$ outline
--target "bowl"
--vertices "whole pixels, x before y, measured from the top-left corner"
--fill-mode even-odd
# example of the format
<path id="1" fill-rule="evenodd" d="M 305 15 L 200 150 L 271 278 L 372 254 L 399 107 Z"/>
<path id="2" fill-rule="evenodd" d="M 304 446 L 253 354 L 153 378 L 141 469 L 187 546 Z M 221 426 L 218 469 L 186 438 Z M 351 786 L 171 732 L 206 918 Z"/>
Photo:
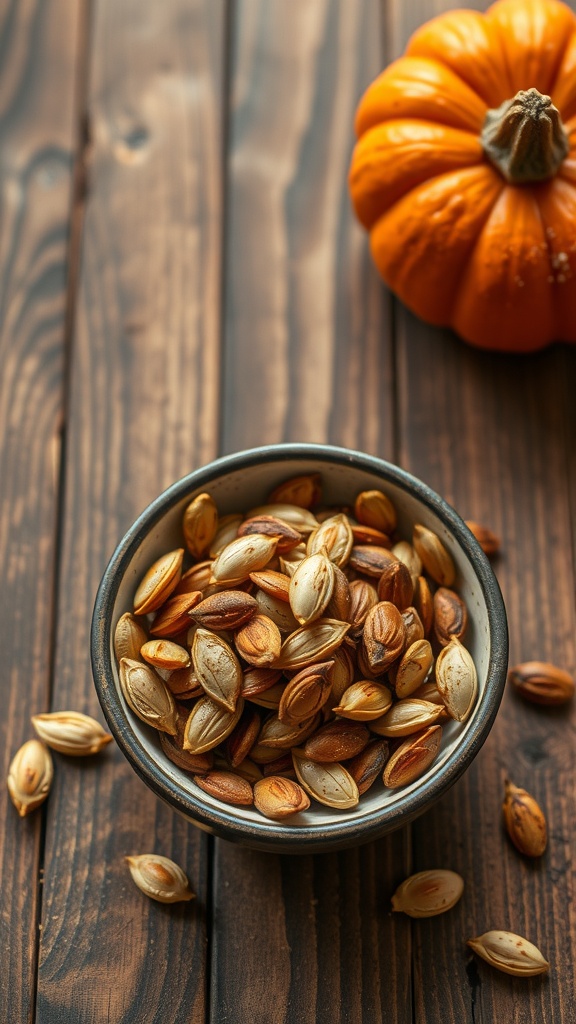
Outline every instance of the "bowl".
<path id="1" fill-rule="evenodd" d="M 123 537 L 106 568 L 97 595 L 92 623 L 91 648 L 94 680 L 101 706 L 115 739 L 134 770 L 155 794 L 204 831 L 252 848 L 283 853 L 306 853 L 333 850 L 368 842 L 407 824 L 440 797 L 467 769 L 485 741 L 496 716 L 506 680 L 508 645 L 506 614 L 500 590 L 487 557 L 456 511 L 429 487 L 400 468 L 367 454 L 325 445 L 281 444 L 232 454 L 199 468 L 166 490 L 146 508 Z M 478 675 L 478 698 L 466 722 L 449 721 L 444 728 L 439 756 L 425 773 L 404 788 L 386 789 L 379 779 L 351 810 L 336 810 L 313 802 L 310 809 L 280 823 L 264 817 L 253 807 L 238 807 L 220 803 L 196 786 L 191 777 L 163 754 L 156 731 L 135 717 L 124 700 L 113 650 L 115 624 L 123 613 L 132 610 L 136 586 L 150 565 L 163 553 L 182 546 L 181 521 L 184 509 L 195 496 L 207 490 L 216 501 L 220 514 L 247 510 L 265 502 L 271 490 L 289 477 L 319 471 L 323 481 L 323 503 L 348 505 L 360 490 L 383 489 L 398 511 L 398 535 L 410 539 L 414 523 L 424 524 L 438 535 L 456 563 L 456 588 L 467 604 L 469 620 L 464 642 L 475 662 Z"/>

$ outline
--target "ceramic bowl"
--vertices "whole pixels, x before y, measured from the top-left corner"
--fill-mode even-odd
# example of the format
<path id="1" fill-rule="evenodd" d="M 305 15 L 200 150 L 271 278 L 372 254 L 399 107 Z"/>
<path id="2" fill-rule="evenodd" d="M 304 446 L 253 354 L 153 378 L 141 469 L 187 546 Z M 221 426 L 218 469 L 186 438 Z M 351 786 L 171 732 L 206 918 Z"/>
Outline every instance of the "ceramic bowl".
<path id="1" fill-rule="evenodd" d="M 371 455 L 324 445 L 285 444 L 244 451 L 215 461 L 189 474 L 160 495 L 138 518 L 120 542 L 107 567 L 97 595 L 92 626 L 92 664 L 96 688 L 108 724 L 127 760 L 152 791 L 200 828 L 218 836 L 253 848 L 284 853 L 304 853 L 332 850 L 370 841 L 402 826 L 421 814 L 463 774 L 479 751 L 493 724 L 505 685 L 508 648 L 506 614 L 499 587 L 486 556 L 458 514 L 428 486 L 401 469 Z M 337 811 L 313 802 L 309 810 L 280 823 L 267 819 L 253 808 L 240 808 L 219 803 L 196 786 L 189 774 L 175 766 L 162 752 L 156 731 L 139 721 L 126 704 L 121 691 L 113 649 L 113 636 L 117 621 L 124 612 L 132 610 L 135 588 L 150 565 L 163 553 L 183 545 L 181 531 L 182 512 L 194 496 L 207 490 L 214 498 L 221 514 L 248 509 L 265 502 L 271 489 L 289 477 L 314 471 L 322 473 L 324 504 L 349 504 L 360 490 L 381 489 L 391 498 L 398 512 L 398 535 L 409 540 L 414 523 L 421 523 L 436 532 L 452 556 L 458 573 L 455 587 L 468 605 L 469 621 L 465 641 L 478 669 L 479 698 L 465 723 L 451 721 L 444 726 L 440 753 L 430 769 L 410 785 L 390 791 L 378 779 L 352 810 Z"/>

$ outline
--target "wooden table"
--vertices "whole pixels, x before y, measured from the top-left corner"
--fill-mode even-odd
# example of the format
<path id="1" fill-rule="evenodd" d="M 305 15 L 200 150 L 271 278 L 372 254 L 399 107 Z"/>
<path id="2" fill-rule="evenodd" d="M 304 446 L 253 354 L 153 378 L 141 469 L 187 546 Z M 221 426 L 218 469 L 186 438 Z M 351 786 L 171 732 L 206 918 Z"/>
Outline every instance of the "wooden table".
<path id="1" fill-rule="evenodd" d="M 0 384 L 0 632 L 4 775 L 14 751 L 32 735 L 31 713 L 72 708 L 100 716 L 89 664 L 89 627 L 95 591 L 106 562 L 126 527 L 163 487 L 217 455 L 271 441 L 326 441 L 375 453 L 407 468 L 502 537 L 504 551 L 495 566 L 508 607 L 512 662 L 539 657 L 575 669 L 574 536 L 576 529 L 576 349 L 558 346 L 527 358 L 484 354 L 418 321 L 388 295 L 371 267 L 365 237 L 351 214 L 346 185 L 355 105 L 365 86 L 420 22 L 446 5 L 425 0 L 131 0 L 17 0 L 1 5 L 0 157 L 2 186 Z M 294 858 L 259 854 L 207 837 L 155 800 L 115 747 L 80 763 L 57 755 L 54 787 L 43 809 L 21 821 L 2 791 L 1 1021 L 11 1024 L 153 1024 L 312 1024 L 452 1021 L 456 1024 L 568 1024 L 576 1019 L 574 995 L 574 721 L 567 710 L 539 710 L 507 693 L 490 738 L 464 779 L 412 826 L 380 842 L 340 854 Z M 430 866 L 450 866 L 466 878 L 465 897 L 449 915 L 418 922 L 390 913 L 390 894 L 408 872 Z M 470 956 L 464 940 L 491 927 L 509 928 L 533 939 L 553 963 L 549 978 L 522 981 L 500 974 Z M 550 819 L 550 849 L 535 866 L 518 856 L 501 831 L 502 782 L 507 774 L 537 797 Z M 127 874 L 123 855 L 153 849 L 184 865 L 198 895 L 195 903 L 166 907 L 141 897 Z"/>

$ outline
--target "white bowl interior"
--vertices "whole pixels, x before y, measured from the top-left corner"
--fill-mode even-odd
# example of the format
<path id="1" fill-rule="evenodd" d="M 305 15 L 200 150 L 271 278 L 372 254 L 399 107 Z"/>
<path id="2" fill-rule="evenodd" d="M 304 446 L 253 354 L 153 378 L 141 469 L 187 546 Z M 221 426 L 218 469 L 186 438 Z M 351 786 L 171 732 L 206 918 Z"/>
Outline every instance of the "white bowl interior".
<path id="1" fill-rule="evenodd" d="M 305 825 L 310 827 L 362 818 L 380 808 L 392 805 L 433 777 L 473 726 L 486 684 L 490 653 L 488 612 L 484 597 L 471 562 L 445 525 L 427 505 L 403 489 L 362 468 L 314 459 L 296 459 L 288 461 L 256 465 L 230 472 L 210 484 L 192 491 L 166 514 L 163 520 L 153 528 L 134 554 L 120 585 L 114 607 L 111 637 L 120 615 L 133 609 L 133 597 L 138 583 L 150 565 L 165 552 L 183 546 L 181 519 L 185 507 L 196 494 L 207 490 L 216 502 L 221 515 L 238 511 L 244 512 L 265 501 L 272 488 L 289 477 L 320 470 L 323 482 L 323 504 L 351 504 L 360 490 L 381 489 L 391 498 L 398 512 L 398 534 L 410 541 L 413 524 L 420 523 L 436 532 L 452 556 L 457 570 L 455 588 L 467 604 L 469 620 L 464 642 L 475 662 L 478 675 L 479 697 L 468 720 L 463 724 L 451 721 L 444 726 L 440 755 L 426 773 L 409 785 L 397 790 L 386 789 L 377 780 L 354 809 L 339 812 L 314 802 L 310 810 L 285 821 L 282 825 Z M 134 733 L 151 758 L 170 779 L 191 795 L 216 811 L 225 809 L 228 814 L 274 831 L 278 827 L 251 808 L 225 807 L 196 786 L 191 776 L 172 763 L 162 752 L 156 732 L 137 719 L 125 703 L 120 687 L 114 654 L 111 648 L 115 683 L 128 720 Z"/>

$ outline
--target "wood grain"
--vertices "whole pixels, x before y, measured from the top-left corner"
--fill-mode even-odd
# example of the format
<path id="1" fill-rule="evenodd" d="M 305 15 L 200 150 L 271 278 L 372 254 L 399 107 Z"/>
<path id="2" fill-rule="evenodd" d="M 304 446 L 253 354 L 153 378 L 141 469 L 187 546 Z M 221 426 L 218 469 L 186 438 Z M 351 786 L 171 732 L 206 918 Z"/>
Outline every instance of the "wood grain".
<path id="1" fill-rule="evenodd" d="M 109 555 L 131 521 L 161 489 L 216 453 L 220 274 L 222 87 L 225 24 L 223 3 L 179 0 L 116 3 L 104 0 L 95 6 L 88 97 L 90 136 L 88 189 L 79 297 L 76 308 L 66 440 L 65 498 L 53 709 L 72 708 L 100 716 L 89 666 L 89 627 L 96 588 Z M 118 750 L 110 748 L 87 764 L 59 761 L 47 822 L 43 926 L 38 998 L 38 1021 L 111 1022 L 197 1022 L 205 1020 L 205 994 L 207 838 L 157 801 L 132 772 Z M 190 904 L 166 907 L 146 899 L 133 885 L 122 857 L 151 850 L 174 858 L 187 872 L 198 898 Z"/>
<path id="2" fill-rule="evenodd" d="M 535 1021 L 568 1022 L 575 1018 L 573 946 L 576 920 L 570 896 L 574 880 L 570 857 L 575 838 L 573 806 L 575 758 L 573 740 L 574 716 L 569 709 L 539 710 L 507 692 L 491 736 L 468 773 L 441 802 L 414 824 L 414 868 L 449 867 L 461 873 L 467 884 L 463 901 L 447 916 L 413 924 L 415 1020 L 471 1022 L 504 1020 L 519 1024 Z M 509 614 L 511 664 L 536 657 L 575 669 L 574 575 L 567 468 L 574 457 L 574 424 L 565 404 L 567 356 L 559 346 L 534 356 L 519 358 L 474 351 L 448 332 L 428 328 L 399 305 L 396 318 L 399 407 L 399 454 L 401 463 L 444 495 L 464 516 L 486 523 L 502 537 L 503 553 L 495 564 Z M 494 927 L 524 934 L 539 946 L 552 963 L 550 977 L 524 982 L 501 975 L 475 959 L 465 945 L 466 939 Z M 519 856 L 502 832 L 501 811 L 504 778 L 508 776 L 535 795 L 547 814 L 550 830 L 549 848 L 539 864 Z M 421 3 L 411 16 L 399 7 L 395 29 L 402 46 L 414 26 L 432 13 Z"/>
<path id="3" fill-rule="evenodd" d="M 370 263 L 366 238 L 351 214 L 346 185 L 355 104 L 366 85 L 423 21 L 449 6 L 448 0 L 290 0 L 123 0 L 21 0 L 3 4 L 0 14 L 0 570 L 4 767 L 30 733 L 29 714 L 51 706 L 100 714 L 89 668 L 89 625 L 96 586 L 113 547 L 140 510 L 168 483 L 221 452 L 283 440 L 326 441 L 391 457 L 441 492 L 464 515 L 486 523 L 502 536 L 503 552 L 495 564 L 509 614 L 512 662 L 544 657 L 576 673 L 575 545 L 576 529 L 576 350 L 558 346 L 525 359 L 479 352 L 417 320 L 387 295 Z M 79 1024 L 421 1024 L 571 1024 L 576 1018 L 574 874 L 574 709 L 537 709 L 507 691 L 494 729 L 471 769 L 447 795 L 409 829 L 354 851 L 302 858 L 265 855 L 208 839 L 157 801 L 114 748 L 81 762 L 55 755 L 55 784 L 44 810 L 22 822 L 0 789 L 1 940 L 7 953 L 0 981 L 0 1021 Z M 464 899 L 446 916 L 416 922 L 390 912 L 390 895 L 408 872 L 434 866 L 452 867 L 466 878 Z M 552 962 L 550 977 L 523 981 L 501 975 L 471 955 L 465 940 L 491 927 L 511 928 L 532 938 Z M 501 800 L 506 775 L 535 794 L 549 818 L 550 846 L 538 864 L 520 857 L 501 829 Z M 150 849 L 171 856 L 186 869 L 198 899 L 168 908 L 145 899 L 130 879 L 122 857 Z M 69 268 L 74 158 L 87 169 L 86 192 L 76 193 L 76 218 L 86 201 L 83 241 Z M 77 149 L 80 119 L 86 128 L 83 151 Z M 79 108 L 87 77 L 87 107 Z"/>
<path id="4" fill-rule="evenodd" d="M 414 825 L 414 861 L 419 868 L 443 865 L 459 871 L 467 881 L 466 899 L 453 913 L 433 924 L 418 926 L 422 950 L 417 986 L 420 1010 L 427 1020 L 446 1019 L 440 984 L 449 971 L 463 1002 L 454 1019 L 465 1021 L 489 1020 L 502 1013 L 509 1021 L 570 1021 L 574 1014 L 573 967 L 570 950 L 576 924 L 569 895 L 572 883 L 569 853 L 575 837 L 571 801 L 574 771 L 573 722 L 569 709 L 544 710 L 525 704 L 512 693 L 506 693 L 495 727 L 472 768 L 436 808 Z M 503 553 L 496 566 L 509 616 L 511 663 L 538 658 L 574 669 L 574 580 L 571 551 L 565 420 L 557 396 L 563 390 L 557 349 L 523 361 L 473 352 L 454 337 L 430 330 L 404 312 L 400 315 L 400 360 L 406 403 L 401 414 L 404 464 L 445 495 L 465 515 L 487 523 L 503 538 Z M 527 935 L 549 956 L 554 966 L 549 980 L 522 987 L 471 961 L 463 946 L 464 939 L 498 926 Z M 507 775 L 534 795 L 547 813 L 551 833 L 549 849 L 538 866 L 524 861 L 504 838 L 501 822 L 502 786 Z M 433 937 L 445 954 L 430 964 L 427 949 Z M 415 422 L 407 408 L 425 407 L 430 411 Z M 418 363 L 419 374 L 410 374 L 409 366 Z M 432 391 L 434 403 L 424 397 Z"/>
<path id="5" fill-rule="evenodd" d="M 369 0 L 356 4 L 325 0 L 310 4 L 302 0 L 286 4 L 247 0 L 236 5 L 231 112 L 227 234 L 223 422 L 223 448 L 229 450 L 285 440 L 326 441 L 382 453 L 392 436 L 392 407 L 382 399 L 390 390 L 389 311 L 370 264 L 362 234 L 351 214 L 346 182 L 353 141 L 352 125 L 356 103 L 370 79 L 381 67 L 380 26 L 376 2 Z"/>
<path id="6" fill-rule="evenodd" d="M 276 856 L 238 849 L 218 840 L 215 864 L 215 924 L 211 1020 L 224 1024 L 266 1024 L 273 1020 L 293 1024 L 319 1024 L 397 1021 L 401 1024 L 412 1020 L 410 978 L 410 930 L 406 920 L 392 920 L 389 897 L 408 869 L 408 829 L 387 839 L 342 853 L 301 857 Z M 230 950 L 242 950 L 240 957 L 230 957 Z"/>
<path id="7" fill-rule="evenodd" d="M 0 644 L 3 654 L 0 681 L 3 779 L 16 749 L 33 735 L 29 716 L 48 707 L 50 687 L 50 658 L 58 502 L 59 455 L 63 397 L 68 239 L 75 137 L 74 104 L 80 41 L 79 30 L 82 4 L 55 0 L 4 5 L 0 17 L 0 400 L 0 572 L 3 583 L 0 593 Z M 0 940 L 4 954 L 0 983 L 0 1020 L 30 1022 L 34 1014 L 40 894 L 39 880 L 43 811 L 19 820 L 4 785 L 0 789 L 0 851 L 1 889 Z"/>

